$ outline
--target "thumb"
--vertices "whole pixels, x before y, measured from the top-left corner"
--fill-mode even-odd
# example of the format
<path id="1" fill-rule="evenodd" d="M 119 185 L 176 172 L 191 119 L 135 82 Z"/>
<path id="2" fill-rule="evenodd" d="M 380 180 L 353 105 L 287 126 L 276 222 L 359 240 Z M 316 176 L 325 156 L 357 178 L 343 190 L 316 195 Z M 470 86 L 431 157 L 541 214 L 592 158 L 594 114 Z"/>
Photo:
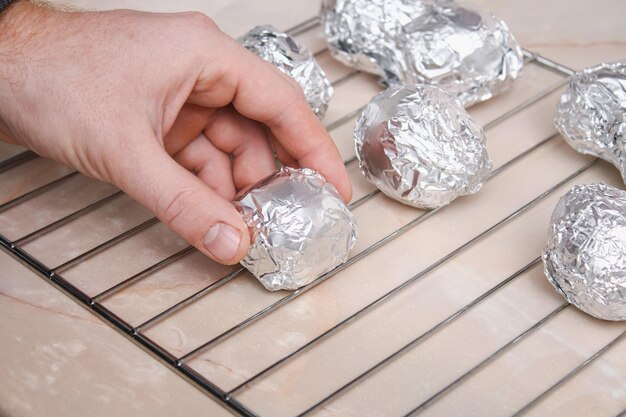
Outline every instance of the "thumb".
<path id="1" fill-rule="evenodd" d="M 164 150 L 159 148 L 150 150 L 151 156 L 143 153 L 130 173 L 122 173 L 122 177 L 116 179 L 119 187 L 150 210 L 174 231 L 206 255 L 223 264 L 236 264 L 246 255 L 250 242 L 248 229 L 241 216 L 231 203 L 222 197 L 198 178 L 174 161 Z"/>

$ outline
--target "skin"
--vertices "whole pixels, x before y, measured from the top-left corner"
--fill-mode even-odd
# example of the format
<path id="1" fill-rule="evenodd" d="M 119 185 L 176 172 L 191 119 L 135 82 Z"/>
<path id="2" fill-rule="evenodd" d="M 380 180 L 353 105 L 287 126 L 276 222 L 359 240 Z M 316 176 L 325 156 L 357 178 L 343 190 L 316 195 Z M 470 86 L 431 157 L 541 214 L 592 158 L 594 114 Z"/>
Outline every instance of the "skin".
<path id="1" fill-rule="evenodd" d="M 212 20 L 200 13 L 157 14 L 123 10 L 104 12 L 66 12 L 18 0 L 0 14 L 0 139 L 29 148 L 40 155 L 66 164 L 91 177 L 114 184 L 149 209 L 163 222 L 203 253 L 221 263 L 232 264 L 241 260 L 248 250 L 250 239 L 247 227 L 231 202 L 238 192 L 252 185 L 275 170 L 272 145 L 282 163 L 290 166 L 315 168 L 335 186 L 347 203 L 351 197 L 351 185 L 337 149 L 322 125 L 310 109 L 298 84 L 221 32 Z"/>

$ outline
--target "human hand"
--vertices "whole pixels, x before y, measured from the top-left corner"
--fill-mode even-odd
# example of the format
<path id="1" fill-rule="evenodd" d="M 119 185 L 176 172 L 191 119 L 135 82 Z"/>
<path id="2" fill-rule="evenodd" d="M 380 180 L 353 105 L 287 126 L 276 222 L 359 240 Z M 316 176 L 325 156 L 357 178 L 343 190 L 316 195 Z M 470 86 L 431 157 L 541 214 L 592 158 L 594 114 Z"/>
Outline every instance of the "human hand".
<path id="1" fill-rule="evenodd" d="M 351 185 L 335 145 L 306 102 L 299 85 L 221 32 L 210 19 L 199 13 L 155 14 L 124 10 L 105 12 L 64 12 L 17 1 L 0 15 L 0 138 L 29 148 L 41 155 L 65 163 L 94 178 L 112 183 L 148 208 L 172 229 L 205 254 L 222 263 L 236 264 L 246 253 L 251 242 L 247 227 L 231 202 L 237 192 L 251 185 L 275 170 L 271 142 L 282 164 L 315 168 L 334 185 L 347 202 L 351 196 Z"/>

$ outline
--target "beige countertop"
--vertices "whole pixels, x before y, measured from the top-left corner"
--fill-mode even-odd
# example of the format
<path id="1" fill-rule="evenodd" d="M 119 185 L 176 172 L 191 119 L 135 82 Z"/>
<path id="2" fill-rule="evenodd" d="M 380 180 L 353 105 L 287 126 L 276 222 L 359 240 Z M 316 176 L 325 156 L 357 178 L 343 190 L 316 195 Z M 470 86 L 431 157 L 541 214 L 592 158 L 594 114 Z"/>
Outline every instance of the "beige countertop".
<path id="1" fill-rule="evenodd" d="M 361 176 L 355 163 L 348 167 L 360 205 L 354 209 L 361 233 L 349 267 L 250 325 L 199 351 L 184 363 L 226 393 L 334 327 L 340 328 L 234 393 L 234 398 L 256 413 L 266 416 L 295 415 L 309 408 L 424 333 L 413 347 L 314 410 L 312 414 L 333 416 L 402 415 L 428 399 L 422 414 L 437 416 L 466 415 L 511 415 L 554 385 L 549 394 L 527 411 L 532 415 L 615 416 L 626 409 L 626 340 L 621 340 L 570 378 L 569 374 L 626 330 L 626 324 L 601 322 L 568 307 L 547 283 L 536 260 L 544 243 L 548 219 L 559 197 L 573 184 L 602 180 L 624 188 L 615 168 L 574 152 L 555 134 L 551 116 L 565 77 L 532 62 L 510 91 L 489 102 L 472 107 L 469 112 L 485 127 L 489 151 L 498 172 L 476 196 L 463 198 L 431 216 L 416 220 L 423 212 L 400 205 L 381 196 Z M 128 415 L 228 415 L 228 410 L 133 342 L 6 253 L 0 252 L 0 355 L 0 416 Z M 140 332 L 178 358 L 187 354 L 288 295 L 267 292 L 246 273 L 235 274 L 236 267 L 222 267 L 192 251 L 100 300 L 103 305 L 134 328 L 217 281 L 220 288 L 199 293 L 192 303 L 144 328 Z M 115 196 L 79 218 L 20 245 L 51 269 L 70 261 L 61 275 L 91 298 L 187 247 L 161 224 L 151 224 L 88 258 L 72 261 L 78 255 L 150 219 L 149 213 L 124 196 Z M 507 22 L 523 47 L 573 69 L 626 57 L 626 1 L 616 0 L 554 2 L 474 0 Z M 213 17 L 225 32 L 237 37 L 255 25 L 269 23 L 286 30 L 316 15 L 320 1 L 188 0 L 184 1 L 76 0 L 65 3 L 93 9 L 130 8 L 157 11 L 200 10 Z M 0 213 L 0 233 L 13 241 L 116 192 L 113 188 L 75 174 L 38 195 Z M 372 76 L 352 73 L 322 52 L 318 58 L 336 88 L 325 121 L 346 161 L 354 155 L 351 134 L 355 117 L 346 117 L 380 89 Z M 57 164 L 36 157 L 0 174 L 0 204 L 72 172 Z M 352 322 L 341 324 L 352 314 L 415 276 L 414 283 Z M 315 52 L 325 48 L 318 26 L 296 36 Z M 22 151 L 0 143 L 0 161 Z M 444 326 L 437 324 L 469 305 L 473 306 Z M 390 240 L 388 236 L 402 227 L 408 231 Z M 231 272 L 233 279 L 219 281 Z"/>

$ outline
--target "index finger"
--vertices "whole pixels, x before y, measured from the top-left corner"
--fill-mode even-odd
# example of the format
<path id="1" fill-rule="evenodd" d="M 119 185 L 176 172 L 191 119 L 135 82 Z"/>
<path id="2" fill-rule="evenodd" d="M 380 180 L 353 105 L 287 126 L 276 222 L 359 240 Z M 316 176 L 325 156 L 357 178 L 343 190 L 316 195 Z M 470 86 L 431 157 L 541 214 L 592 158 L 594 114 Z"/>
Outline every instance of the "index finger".
<path id="1" fill-rule="evenodd" d="M 219 48 L 210 48 L 210 54 L 219 51 L 219 61 L 210 60 L 214 65 L 217 61 L 219 74 L 215 74 L 215 67 L 204 75 L 218 80 L 212 87 L 203 89 L 205 94 L 201 101 L 207 100 L 220 102 L 221 106 L 231 101 L 239 113 L 249 118 L 263 123 L 268 126 L 275 138 L 282 146 L 301 166 L 315 169 L 334 185 L 345 201 L 350 201 L 352 190 L 348 175 L 338 150 L 325 128 L 310 108 L 299 85 L 293 80 L 268 63 L 245 49 L 232 39 L 223 34 Z M 198 86 L 203 84 L 202 73 L 198 81 Z M 203 80 L 211 82 L 209 77 Z"/>

